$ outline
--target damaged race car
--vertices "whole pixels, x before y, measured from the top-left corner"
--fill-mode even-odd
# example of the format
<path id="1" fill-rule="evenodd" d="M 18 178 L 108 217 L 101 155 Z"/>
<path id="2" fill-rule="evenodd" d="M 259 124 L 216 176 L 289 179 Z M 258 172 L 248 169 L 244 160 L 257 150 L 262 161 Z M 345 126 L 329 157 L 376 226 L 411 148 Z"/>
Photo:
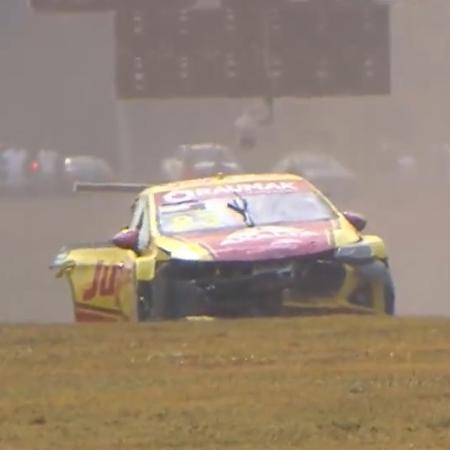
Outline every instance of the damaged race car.
<path id="1" fill-rule="evenodd" d="M 76 321 L 140 321 L 161 320 L 200 316 L 225 317 L 281 316 L 290 308 L 300 311 L 328 311 L 394 314 L 394 289 L 384 242 L 379 236 L 361 234 L 366 225 L 365 218 L 355 213 L 341 212 L 308 181 L 296 175 L 282 174 L 260 174 L 256 175 L 225 175 L 153 186 L 120 184 L 77 184 L 76 191 L 101 191 L 138 192 L 129 226 L 104 243 L 63 247 L 51 265 L 59 277 L 64 276 L 68 279 L 73 297 Z"/>

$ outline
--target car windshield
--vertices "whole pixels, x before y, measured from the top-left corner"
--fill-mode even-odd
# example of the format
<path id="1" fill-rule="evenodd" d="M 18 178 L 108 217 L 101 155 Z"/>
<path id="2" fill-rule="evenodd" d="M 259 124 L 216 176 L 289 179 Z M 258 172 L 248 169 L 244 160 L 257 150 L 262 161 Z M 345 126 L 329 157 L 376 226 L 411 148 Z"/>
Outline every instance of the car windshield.
<path id="1" fill-rule="evenodd" d="M 325 201 L 314 192 L 297 192 L 279 194 L 251 195 L 245 196 L 247 210 L 243 211 L 235 207 L 236 197 L 215 198 L 198 201 L 160 205 L 158 209 L 158 220 L 161 233 L 167 235 L 182 233 L 219 230 L 224 229 L 245 227 L 251 225 L 258 226 L 280 224 L 288 224 L 331 220 L 336 217 L 335 213 Z M 246 221 L 246 214 L 250 220 Z"/>

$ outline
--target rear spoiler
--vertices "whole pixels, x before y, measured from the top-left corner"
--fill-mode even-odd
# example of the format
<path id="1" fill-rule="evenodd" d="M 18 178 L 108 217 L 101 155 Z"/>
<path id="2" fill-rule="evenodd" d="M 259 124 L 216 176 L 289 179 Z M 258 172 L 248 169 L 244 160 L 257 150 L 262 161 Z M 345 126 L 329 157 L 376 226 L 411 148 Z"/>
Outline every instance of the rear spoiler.
<path id="1" fill-rule="evenodd" d="M 91 182 L 93 183 L 83 182 L 75 182 L 73 186 L 73 192 L 113 192 L 134 193 L 138 193 L 148 188 L 149 186 L 148 184 L 140 183 L 123 183 L 117 182 L 99 183 Z"/>

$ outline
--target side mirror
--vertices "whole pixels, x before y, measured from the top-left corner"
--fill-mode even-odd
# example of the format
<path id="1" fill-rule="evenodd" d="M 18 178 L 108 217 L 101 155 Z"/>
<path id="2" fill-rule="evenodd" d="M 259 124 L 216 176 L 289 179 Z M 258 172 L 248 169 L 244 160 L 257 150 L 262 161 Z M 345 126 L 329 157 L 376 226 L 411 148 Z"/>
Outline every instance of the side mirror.
<path id="1" fill-rule="evenodd" d="M 367 221 L 365 217 L 360 214 L 352 212 L 344 212 L 343 215 L 348 222 L 350 222 L 357 231 L 362 231 L 366 228 L 367 224 Z"/>
<path id="2" fill-rule="evenodd" d="M 135 250 L 138 245 L 138 239 L 139 231 L 135 230 L 126 229 L 121 231 L 114 236 L 112 240 L 113 244 L 119 248 L 127 250 Z"/>

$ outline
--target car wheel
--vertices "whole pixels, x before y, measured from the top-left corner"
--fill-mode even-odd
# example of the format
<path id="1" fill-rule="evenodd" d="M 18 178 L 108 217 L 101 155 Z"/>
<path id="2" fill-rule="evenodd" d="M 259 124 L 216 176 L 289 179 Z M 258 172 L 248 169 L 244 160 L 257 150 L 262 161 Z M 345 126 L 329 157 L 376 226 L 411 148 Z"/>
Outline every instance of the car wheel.
<path id="1" fill-rule="evenodd" d="M 151 293 L 149 303 L 149 307 L 148 320 L 168 320 L 177 318 L 175 304 L 176 300 L 173 285 L 164 273 L 159 273 L 151 284 Z"/>
<path id="2" fill-rule="evenodd" d="M 377 260 L 369 264 L 359 267 L 358 270 L 363 279 L 362 283 L 351 295 L 349 299 L 351 304 L 374 309 L 377 313 L 384 313 L 388 315 L 394 315 L 395 311 L 395 290 L 394 285 L 388 264 L 384 261 Z"/>
<path id="3" fill-rule="evenodd" d="M 283 305 L 283 292 L 273 292 L 264 295 L 260 298 L 257 301 L 255 312 L 255 315 L 259 317 L 273 317 L 280 316 L 282 311 Z"/>
<path id="4" fill-rule="evenodd" d="M 151 282 L 144 282 L 142 281 L 137 283 L 136 313 L 138 323 L 150 320 L 151 316 L 152 289 Z"/>
<path id="5" fill-rule="evenodd" d="M 386 279 L 384 283 L 384 305 L 386 314 L 391 316 L 395 314 L 395 290 L 393 281 L 390 273 L 388 270 Z"/>
<path id="6" fill-rule="evenodd" d="M 204 306 L 203 297 L 201 291 L 188 281 L 179 281 L 172 279 L 162 270 L 151 284 L 150 292 L 145 296 L 148 300 L 143 303 L 149 306 L 144 306 L 146 320 L 174 320 L 190 316 L 200 315 L 204 313 Z"/>

